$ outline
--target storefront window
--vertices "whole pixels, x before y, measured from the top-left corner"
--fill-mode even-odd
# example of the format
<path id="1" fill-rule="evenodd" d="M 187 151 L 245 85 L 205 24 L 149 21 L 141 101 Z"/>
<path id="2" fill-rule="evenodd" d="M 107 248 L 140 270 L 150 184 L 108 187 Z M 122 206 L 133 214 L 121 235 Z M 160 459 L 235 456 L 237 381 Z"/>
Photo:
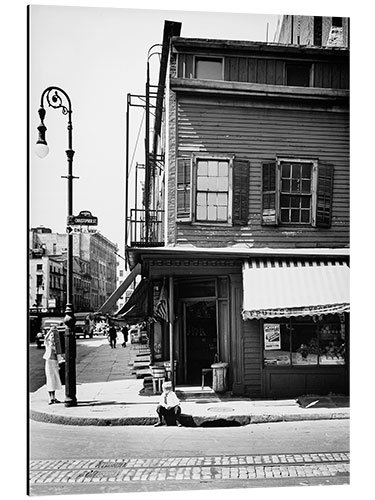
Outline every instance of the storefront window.
<path id="1" fill-rule="evenodd" d="M 345 338 L 345 318 L 338 315 L 329 315 L 318 318 L 302 317 L 297 318 L 268 320 L 263 323 L 264 366 L 297 366 L 340 365 L 345 364 L 346 343 Z"/>
<path id="2" fill-rule="evenodd" d="M 318 362 L 318 356 L 319 352 L 317 330 L 317 326 L 311 319 L 311 323 L 309 322 L 298 323 L 294 322 L 292 324 L 292 343 L 291 347 L 292 365 L 316 365 Z"/>
<path id="3" fill-rule="evenodd" d="M 338 322 L 324 325 L 319 328 L 320 350 L 319 363 L 325 365 L 340 364 L 344 364 L 346 346 L 345 341 L 345 324 Z"/>

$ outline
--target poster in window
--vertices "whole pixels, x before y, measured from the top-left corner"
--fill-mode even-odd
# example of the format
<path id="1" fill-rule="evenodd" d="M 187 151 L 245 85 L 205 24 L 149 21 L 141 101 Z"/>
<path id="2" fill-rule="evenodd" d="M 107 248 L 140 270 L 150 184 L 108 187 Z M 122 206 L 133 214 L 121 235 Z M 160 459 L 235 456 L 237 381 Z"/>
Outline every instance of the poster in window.
<path id="1" fill-rule="evenodd" d="M 281 349 L 281 341 L 280 324 L 264 324 L 264 346 L 265 350 L 276 350 Z"/>

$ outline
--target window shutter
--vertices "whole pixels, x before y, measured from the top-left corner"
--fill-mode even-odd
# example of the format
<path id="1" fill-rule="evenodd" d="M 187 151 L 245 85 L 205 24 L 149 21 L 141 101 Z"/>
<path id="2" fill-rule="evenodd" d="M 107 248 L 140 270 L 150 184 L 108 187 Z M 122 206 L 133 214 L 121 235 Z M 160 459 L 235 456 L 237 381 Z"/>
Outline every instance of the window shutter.
<path id="1" fill-rule="evenodd" d="M 261 223 L 264 225 L 278 225 L 278 215 L 277 196 L 278 192 L 277 187 L 277 175 L 276 162 L 268 162 L 262 164 L 262 214 Z"/>
<path id="2" fill-rule="evenodd" d="M 316 206 L 315 227 L 331 227 L 332 209 L 333 178 L 333 165 L 322 165 L 318 165 L 317 184 Z"/>
<path id="3" fill-rule="evenodd" d="M 191 221 L 191 163 L 190 159 L 184 158 L 179 158 L 177 161 L 177 219 L 180 221 Z"/>
<path id="4" fill-rule="evenodd" d="M 233 164 L 233 201 L 232 220 L 233 224 L 241 225 L 245 225 L 248 223 L 249 209 L 249 161 L 245 160 L 238 160 L 234 159 Z"/>

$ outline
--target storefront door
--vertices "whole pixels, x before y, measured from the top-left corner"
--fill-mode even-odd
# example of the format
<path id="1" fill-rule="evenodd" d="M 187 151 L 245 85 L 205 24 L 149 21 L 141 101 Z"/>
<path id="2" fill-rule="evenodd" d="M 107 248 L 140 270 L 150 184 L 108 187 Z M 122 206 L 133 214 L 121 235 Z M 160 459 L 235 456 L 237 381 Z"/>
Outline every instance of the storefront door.
<path id="1" fill-rule="evenodd" d="M 203 368 L 209 368 L 213 362 L 218 349 L 217 342 L 217 329 L 216 300 L 202 300 L 200 301 L 188 301 L 184 302 L 184 373 L 185 383 L 189 385 L 200 385 L 201 381 Z"/>

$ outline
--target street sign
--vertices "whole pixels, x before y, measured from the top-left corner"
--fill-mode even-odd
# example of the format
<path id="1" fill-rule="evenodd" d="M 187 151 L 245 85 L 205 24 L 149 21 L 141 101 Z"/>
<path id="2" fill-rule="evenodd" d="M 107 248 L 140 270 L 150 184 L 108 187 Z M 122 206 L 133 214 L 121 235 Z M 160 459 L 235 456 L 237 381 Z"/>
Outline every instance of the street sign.
<path id="1" fill-rule="evenodd" d="M 98 232 L 98 230 L 96 229 L 94 229 L 86 225 L 87 226 L 77 225 L 69 225 L 66 230 L 68 234 L 75 233 L 87 233 L 94 234 Z"/>
<path id="2" fill-rule="evenodd" d="M 81 211 L 78 216 L 69 216 L 68 219 L 67 224 L 71 226 L 78 225 L 97 225 L 98 223 L 98 219 L 97 217 L 92 215 L 90 211 Z"/>

